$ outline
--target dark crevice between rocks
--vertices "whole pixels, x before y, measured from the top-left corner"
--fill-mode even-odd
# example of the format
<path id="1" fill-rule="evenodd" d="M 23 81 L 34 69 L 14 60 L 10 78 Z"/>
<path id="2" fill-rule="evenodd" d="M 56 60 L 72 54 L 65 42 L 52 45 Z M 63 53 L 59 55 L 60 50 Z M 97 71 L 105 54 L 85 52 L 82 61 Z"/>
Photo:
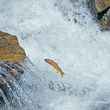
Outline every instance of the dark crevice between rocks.
<path id="1" fill-rule="evenodd" d="M 101 20 L 106 13 L 107 13 L 110 8 L 109 6 L 108 8 L 107 8 L 101 12 L 97 13 L 97 19 L 100 20 Z"/>
<path id="2" fill-rule="evenodd" d="M 103 10 L 104 11 L 98 12 L 97 8 L 96 10 L 96 5 L 95 0 L 87 0 L 87 6 L 92 16 L 92 18 L 98 25 L 100 29 L 100 31 L 106 31 L 110 30 L 110 19 L 108 17 L 108 15 L 107 15 L 110 8 L 110 6 L 109 6 Z"/>

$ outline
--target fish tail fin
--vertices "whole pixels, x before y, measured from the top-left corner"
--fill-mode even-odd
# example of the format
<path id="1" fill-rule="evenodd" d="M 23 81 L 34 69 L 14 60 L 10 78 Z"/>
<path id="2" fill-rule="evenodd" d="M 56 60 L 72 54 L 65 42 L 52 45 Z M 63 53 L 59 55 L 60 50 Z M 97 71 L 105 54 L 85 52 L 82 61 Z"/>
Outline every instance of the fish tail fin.
<path id="1" fill-rule="evenodd" d="M 61 77 L 63 78 L 64 74 L 63 70 L 61 73 Z"/>

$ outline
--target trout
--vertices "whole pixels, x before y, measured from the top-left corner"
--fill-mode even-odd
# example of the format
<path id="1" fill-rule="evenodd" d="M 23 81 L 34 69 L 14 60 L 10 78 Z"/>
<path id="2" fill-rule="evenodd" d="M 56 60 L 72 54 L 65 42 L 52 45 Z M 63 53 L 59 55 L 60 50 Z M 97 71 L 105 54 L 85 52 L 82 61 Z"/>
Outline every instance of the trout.
<path id="1" fill-rule="evenodd" d="M 45 58 L 47 59 L 44 59 L 45 62 L 52 66 L 55 70 L 55 71 L 61 75 L 62 78 L 64 74 L 64 72 L 63 71 L 58 64 L 58 63 L 51 59 Z"/>

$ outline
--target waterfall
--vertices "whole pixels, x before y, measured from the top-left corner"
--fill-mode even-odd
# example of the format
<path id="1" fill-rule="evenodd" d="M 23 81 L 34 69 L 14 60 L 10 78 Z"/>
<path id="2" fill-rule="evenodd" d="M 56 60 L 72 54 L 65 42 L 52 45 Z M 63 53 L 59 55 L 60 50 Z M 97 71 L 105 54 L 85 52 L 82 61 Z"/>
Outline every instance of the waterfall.
<path id="1" fill-rule="evenodd" d="M 28 59 L 22 64 L 24 69 L 24 73 L 19 80 L 16 80 L 12 83 L 13 87 L 9 87 L 9 91 L 8 93 L 10 97 L 8 98 L 2 89 L 0 92 L 3 97 L 4 103 L 6 103 L 4 110 L 67 110 L 109 110 L 110 108 L 110 71 L 110 32 L 108 31 L 102 32 L 90 12 L 86 5 L 85 0 L 9 0 L 0 0 L 0 30 L 6 32 L 13 34 L 15 34 L 18 38 L 20 45 L 25 49 Z M 58 62 L 64 72 L 64 77 L 62 78 L 58 76 L 44 60 L 45 58 L 49 58 L 54 60 Z"/>

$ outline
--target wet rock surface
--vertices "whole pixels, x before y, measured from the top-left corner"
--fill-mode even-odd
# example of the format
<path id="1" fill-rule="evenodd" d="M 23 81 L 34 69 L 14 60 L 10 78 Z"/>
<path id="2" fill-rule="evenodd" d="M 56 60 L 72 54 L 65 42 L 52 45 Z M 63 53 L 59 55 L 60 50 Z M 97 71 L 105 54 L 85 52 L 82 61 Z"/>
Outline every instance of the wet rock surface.
<path id="1" fill-rule="evenodd" d="M 0 32 L 0 61 L 8 61 L 15 62 L 19 62 L 25 59 L 26 55 L 24 49 L 23 51 L 23 47 L 22 49 L 19 44 L 16 36 L 3 32 Z"/>
<path id="2" fill-rule="evenodd" d="M 22 65 L 15 63 L 6 62 L 2 62 L 1 64 L 0 62 L 0 89 L 3 93 L 6 98 L 9 102 L 9 103 L 13 105 L 13 102 L 12 102 L 14 98 L 13 94 L 11 93 L 11 89 L 13 92 L 15 84 L 14 83 L 20 80 L 20 77 L 24 72 Z M 3 102 L 1 97 L 0 101 L 1 99 L 1 102 Z"/>
<path id="3" fill-rule="evenodd" d="M 110 8 L 110 0 L 95 0 L 95 4 L 97 12 L 101 12 L 108 8 L 109 6 Z"/>
<path id="4" fill-rule="evenodd" d="M 90 0 L 88 1 L 91 12 L 95 18 L 96 20 L 100 25 L 101 29 L 106 30 L 110 29 L 110 0 Z"/>
<path id="5" fill-rule="evenodd" d="M 25 51 L 21 48 L 19 44 L 16 36 L 3 32 L 0 32 L 0 105 L 6 104 L 7 102 L 12 105 L 14 105 L 17 100 L 15 99 L 13 94 L 12 93 L 13 90 L 15 90 L 14 87 L 15 89 L 14 85 L 15 86 L 14 82 L 19 81 L 21 76 L 24 72 L 23 65 L 22 66 L 21 61 L 23 64 L 23 62 L 26 57 Z"/>

